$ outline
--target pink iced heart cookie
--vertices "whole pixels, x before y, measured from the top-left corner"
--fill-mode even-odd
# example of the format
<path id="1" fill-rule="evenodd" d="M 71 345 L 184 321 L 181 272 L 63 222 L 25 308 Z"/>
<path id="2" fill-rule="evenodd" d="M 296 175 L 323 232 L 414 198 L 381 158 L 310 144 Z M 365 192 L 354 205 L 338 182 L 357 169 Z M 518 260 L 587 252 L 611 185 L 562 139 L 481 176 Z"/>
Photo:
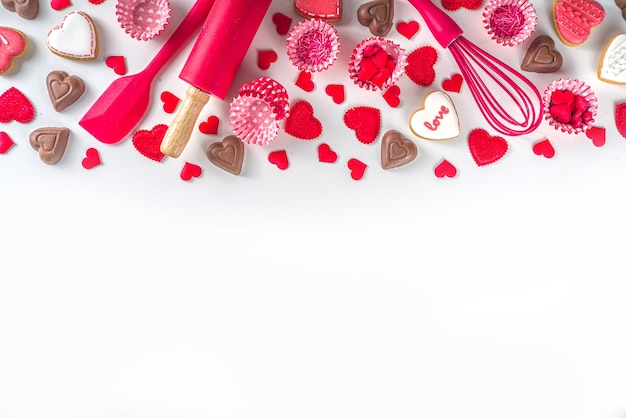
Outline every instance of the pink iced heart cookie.
<path id="1" fill-rule="evenodd" d="M 593 0 L 558 0 L 553 3 L 553 19 L 557 34 L 562 42 L 570 46 L 576 46 L 585 42 L 590 35 L 592 29 L 603 22 L 605 15 L 605 11 L 601 4 Z"/>
<path id="2" fill-rule="evenodd" d="M 47 46 L 55 54 L 65 58 L 77 60 L 93 60 L 97 58 L 98 52 L 98 39 L 95 25 L 90 16 L 83 12 L 77 11 L 72 11 L 65 16 L 61 24 L 53 28 L 47 35 Z"/>
<path id="3" fill-rule="evenodd" d="M 305 18 L 312 19 L 319 19 L 331 22 L 335 22 L 341 20 L 342 10 L 342 0 L 294 0 L 294 8 L 299 15 Z"/>
<path id="4" fill-rule="evenodd" d="M 626 62 L 626 34 L 621 34 L 610 39 L 604 49 L 598 65 L 598 78 L 603 81 L 615 84 L 626 84 L 626 74 L 624 71 L 624 62 Z"/>
<path id="5" fill-rule="evenodd" d="M 442 140 L 454 138 L 458 136 L 460 132 L 459 120 L 456 110 L 452 101 L 448 95 L 440 91 L 433 91 L 425 97 L 422 108 L 415 111 L 410 118 L 410 128 L 413 133 L 421 138 L 435 140 Z"/>
<path id="6" fill-rule="evenodd" d="M 28 40 L 25 34 L 18 30 L 12 28 L 0 26 L 0 75 L 9 74 L 13 68 L 16 59 L 25 54 L 28 48 Z"/>

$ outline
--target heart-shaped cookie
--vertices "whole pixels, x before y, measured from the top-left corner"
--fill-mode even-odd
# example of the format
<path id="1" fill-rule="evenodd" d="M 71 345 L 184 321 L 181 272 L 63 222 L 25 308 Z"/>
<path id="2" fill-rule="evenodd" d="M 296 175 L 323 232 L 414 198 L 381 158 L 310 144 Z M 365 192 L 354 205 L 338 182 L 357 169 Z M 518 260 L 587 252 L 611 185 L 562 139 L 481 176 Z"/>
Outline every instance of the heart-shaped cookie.
<path id="1" fill-rule="evenodd" d="M 375 0 L 362 4 L 357 11 L 357 17 L 360 24 L 369 28 L 370 32 L 375 36 L 385 37 L 390 31 L 393 26 L 394 6 L 394 0 Z"/>
<path id="2" fill-rule="evenodd" d="M 65 16 L 61 24 L 53 28 L 47 35 L 47 44 L 49 49 L 54 53 L 65 58 L 79 60 L 93 60 L 97 58 L 98 52 L 98 38 L 94 22 L 88 14 L 78 11 L 72 11 Z"/>
<path id="3" fill-rule="evenodd" d="M 604 21 L 605 11 L 601 4 L 593 0 L 556 0 L 553 4 L 553 19 L 557 34 L 562 42 L 570 46 L 575 46 L 584 43 L 589 37 L 592 29 Z"/>
<path id="4" fill-rule="evenodd" d="M 28 48 L 28 40 L 25 34 L 18 30 L 12 28 L 0 26 L 0 75 L 9 74 L 13 68 L 16 59 L 25 54 Z"/>
<path id="5" fill-rule="evenodd" d="M 426 96 L 423 102 L 423 107 L 417 110 L 411 115 L 410 122 L 410 128 L 413 133 L 421 138 L 433 140 L 443 140 L 455 138 L 459 135 L 460 129 L 458 115 L 451 99 L 446 93 L 439 91 L 433 91 Z"/>
<path id="6" fill-rule="evenodd" d="M 561 68 L 563 61 L 562 55 L 557 51 L 555 49 L 554 41 L 547 35 L 538 35 L 533 41 L 527 50 L 521 64 L 521 69 L 525 71 L 541 73 L 549 73 L 557 71 Z"/>
<path id="7" fill-rule="evenodd" d="M 23 18 L 28 20 L 32 20 L 36 18 L 39 12 L 39 0 L 2 0 L 2 5 L 8 10 L 17 13 L 17 15 Z"/>
<path id="8" fill-rule="evenodd" d="M 245 148 L 244 144 L 240 139 L 233 135 L 229 135 L 221 141 L 215 142 L 209 145 L 206 152 L 208 159 L 216 166 L 232 174 L 237 175 L 241 173 L 244 157 Z"/>
<path id="9" fill-rule="evenodd" d="M 598 78 L 603 81 L 615 84 L 626 84 L 626 34 L 619 34 L 621 35 L 614 36 L 606 45 L 599 61 L 598 70 Z"/>
<path id="10" fill-rule="evenodd" d="M 46 84 L 49 96 L 50 99 L 55 110 L 59 113 L 77 101 L 85 92 L 85 85 L 83 81 L 80 77 L 71 75 L 63 71 L 51 71 L 46 78 Z"/>
<path id="11" fill-rule="evenodd" d="M 34 130 L 29 136 L 29 141 L 33 149 L 37 150 L 42 161 L 47 164 L 52 165 L 58 163 L 62 158 L 67 147 L 70 135 L 70 130 L 67 128 L 45 127 Z"/>
<path id="12" fill-rule="evenodd" d="M 418 154 L 418 150 L 416 144 L 412 141 L 404 137 L 404 136 L 401 132 L 394 130 L 390 130 L 383 135 L 381 143 L 381 167 L 386 170 L 403 166 L 414 160 Z"/>
<path id="13" fill-rule="evenodd" d="M 330 22 L 335 22 L 341 20 L 342 8 L 342 0 L 294 0 L 294 8 L 299 15 L 305 18 L 312 19 L 319 19 Z"/>

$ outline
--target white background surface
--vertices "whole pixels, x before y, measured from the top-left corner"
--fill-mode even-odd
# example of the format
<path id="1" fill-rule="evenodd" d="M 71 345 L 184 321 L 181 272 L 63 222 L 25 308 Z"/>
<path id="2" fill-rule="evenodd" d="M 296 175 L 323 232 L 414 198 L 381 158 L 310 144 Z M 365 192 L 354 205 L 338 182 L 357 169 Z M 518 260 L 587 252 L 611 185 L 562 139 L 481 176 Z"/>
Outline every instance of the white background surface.
<path id="1" fill-rule="evenodd" d="M 625 416 L 620 409 L 626 406 L 626 354 L 623 254 L 626 141 L 617 133 L 612 116 L 614 105 L 626 97 L 623 87 L 605 85 L 594 76 L 601 48 L 626 26 L 612 1 L 602 2 L 609 15 L 583 47 L 565 47 L 555 36 L 548 2 L 536 2 L 539 33 L 551 34 L 566 59 L 561 72 L 530 76 L 542 91 L 556 77 L 576 77 L 589 83 L 600 99 L 597 125 L 607 128 L 607 145 L 597 148 L 583 135 L 566 137 L 545 123 L 529 137 L 507 138 L 511 149 L 503 159 L 487 167 L 476 167 L 466 147 L 467 131 L 488 125 L 474 117 L 468 89 L 452 97 L 460 111 L 462 135 L 453 141 L 430 143 L 410 136 L 407 119 L 429 90 L 402 78 L 402 107 L 391 110 L 379 95 L 357 90 L 344 72 L 351 48 L 371 34 L 356 21 L 357 1 L 345 0 L 343 20 L 337 25 L 342 41 L 341 57 L 329 71 L 315 76 L 316 90 L 308 94 L 294 85 L 297 73 L 284 54 L 285 37 L 277 34 L 270 17 L 280 11 L 297 19 L 290 0 L 274 0 L 226 101 L 211 100 L 200 116 L 219 115 L 222 123 L 217 137 L 195 133 L 182 157 L 157 163 L 137 154 L 129 139 L 114 146 L 99 143 L 78 126 L 78 120 L 116 75 L 103 62 L 108 55 L 125 55 L 129 74 L 141 71 L 192 5 L 189 0 L 175 2 L 170 26 L 155 40 L 143 43 L 130 39 L 116 23 L 113 0 L 96 6 L 77 0 L 72 7 L 56 13 L 44 0 L 38 19 L 29 22 L 0 9 L 0 24 L 18 28 L 30 36 L 31 49 L 12 75 L 0 79 L 0 91 L 16 85 L 34 102 L 38 114 L 32 123 L 2 125 L 17 144 L 0 158 L 0 418 L 169 417 L 347 417 L 596 418 Z M 283 134 L 268 147 L 247 147 L 243 174 L 237 178 L 211 165 L 204 153 L 208 144 L 229 134 L 227 107 L 239 85 L 262 75 L 270 75 L 287 87 L 291 100 L 309 99 L 325 127 L 322 138 L 307 143 Z M 416 141 L 420 152 L 416 162 L 393 172 L 379 168 L 380 138 L 373 146 L 360 145 L 340 117 L 349 106 L 371 104 L 383 110 L 383 131 L 397 128 Z M 100 56 L 95 62 L 75 63 L 53 55 L 45 47 L 45 35 L 70 10 L 84 10 L 95 20 L 100 36 Z M 43 164 L 28 143 L 28 133 L 40 126 L 68 126 L 73 134 L 64 159 L 56 167 Z M 55 113 L 46 96 L 44 76 L 56 68 L 84 78 L 87 94 L 64 113 Z M 138 128 L 148 129 L 173 118 L 161 109 L 157 94 L 167 89 L 182 97 L 187 86 L 177 77 L 192 44 L 155 81 L 151 108 Z M 480 24 L 480 11 L 451 12 L 470 40 L 517 67 L 526 48 L 504 48 L 490 41 Z M 406 2 L 396 1 L 396 21 L 416 19 L 423 27 L 411 42 L 393 30 L 389 36 L 409 52 L 421 45 L 437 46 L 417 12 Z M 266 73 L 256 67 L 256 50 L 270 48 L 279 52 L 279 60 Z M 457 69 L 449 54 L 440 50 L 435 86 Z M 346 84 L 347 102 L 336 106 L 323 91 L 328 82 Z M 550 160 L 532 154 L 531 144 L 548 136 L 558 153 Z M 284 172 L 266 162 L 268 152 L 286 148 L 292 165 Z M 445 157 L 460 170 L 455 179 L 437 179 L 432 169 Z M 333 165 L 317 162 L 318 143 L 328 142 L 341 158 Z M 353 156 L 369 164 L 364 180 L 351 180 L 346 165 Z M 178 177 L 185 160 L 202 166 L 204 175 L 187 183 Z M 80 164 L 88 147 L 98 148 L 104 165 L 86 171 Z"/>

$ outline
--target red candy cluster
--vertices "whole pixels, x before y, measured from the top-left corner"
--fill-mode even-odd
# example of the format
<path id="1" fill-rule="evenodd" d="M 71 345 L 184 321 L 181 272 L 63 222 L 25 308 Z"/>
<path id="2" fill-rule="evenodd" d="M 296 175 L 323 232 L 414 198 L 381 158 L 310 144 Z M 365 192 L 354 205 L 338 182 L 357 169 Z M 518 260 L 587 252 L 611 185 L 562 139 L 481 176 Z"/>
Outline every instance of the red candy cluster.
<path id="1" fill-rule="evenodd" d="M 377 45 L 368 45 L 363 52 L 363 57 L 360 63 L 360 68 L 358 74 L 359 80 L 366 82 L 370 82 L 381 88 L 392 74 L 396 65 L 395 61 L 392 56 L 387 53 L 384 49 Z"/>
<path id="2" fill-rule="evenodd" d="M 576 95 L 570 91 L 564 90 L 557 90 L 552 93 L 549 111 L 551 116 L 559 123 L 568 124 L 575 128 L 579 128 L 584 124 L 589 123 L 593 118 L 592 112 L 588 111 L 589 103 L 582 95 Z"/>

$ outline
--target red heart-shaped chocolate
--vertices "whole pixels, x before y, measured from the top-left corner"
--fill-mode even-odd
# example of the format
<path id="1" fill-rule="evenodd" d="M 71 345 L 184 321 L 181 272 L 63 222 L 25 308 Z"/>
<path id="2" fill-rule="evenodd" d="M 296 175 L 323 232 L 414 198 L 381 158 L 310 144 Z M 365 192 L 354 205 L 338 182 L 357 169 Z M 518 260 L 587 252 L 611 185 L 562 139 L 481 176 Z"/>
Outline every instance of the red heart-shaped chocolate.
<path id="1" fill-rule="evenodd" d="M 101 161 L 99 153 L 96 148 L 88 148 L 86 152 L 86 156 L 85 157 L 82 161 L 82 166 L 86 169 L 90 169 L 97 166 L 101 164 Z"/>
<path id="2" fill-rule="evenodd" d="M 532 148 L 533 152 L 537 155 L 542 156 L 549 159 L 554 157 L 555 153 L 555 149 L 549 140 L 545 139 L 534 144 Z"/>
<path id="3" fill-rule="evenodd" d="M 334 103 L 339 104 L 343 103 L 345 99 L 345 89 L 343 85 L 339 84 L 329 84 L 325 90 L 326 94 L 332 97 Z"/>
<path id="4" fill-rule="evenodd" d="M 285 150 L 272 151 L 268 156 L 268 161 L 273 164 L 281 170 L 285 170 L 289 167 L 289 162 L 287 154 Z"/>
<path id="5" fill-rule="evenodd" d="M 409 40 L 417 33 L 419 29 L 419 25 L 417 21 L 412 20 L 407 22 L 400 22 L 395 26 L 398 32 Z"/>
<path id="6" fill-rule="evenodd" d="M 389 106 L 393 108 L 397 108 L 400 104 L 400 100 L 399 96 L 401 92 L 401 91 L 400 87 L 396 85 L 392 85 L 387 89 L 383 95 L 384 100 L 388 103 Z"/>
<path id="7" fill-rule="evenodd" d="M 329 163 L 333 163 L 337 161 L 338 156 L 330 147 L 328 144 L 323 143 L 318 146 L 318 160 L 321 162 Z"/>
<path id="8" fill-rule="evenodd" d="M 180 178 L 185 181 L 189 181 L 194 178 L 200 177 L 202 173 L 202 168 L 198 165 L 187 162 L 185 162 L 185 164 L 182 169 L 180 174 Z"/>
<path id="9" fill-rule="evenodd" d="M 455 166 L 445 159 L 435 167 L 434 172 L 435 176 L 439 178 L 447 177 L 452 178 L 456 176 L 457 170 Z"/>
<path id="10" fill-rule="evenodd" d="M 260 69 L 265 70 L 269 69 L 272 63 L 277 62 L 278 56 L 276 52 L 272 50 L 262 50 L 258 52 L 257 64 Z"/>
<path id="11" fill-rule="evenodd" d="M 208 117 L 208 119 L 204 122 L 200 123 L 199 128 L 200 132 L 204 134 L 211 135 L 216 135 L 218 132 L 220 121 L 217 116 L 212 115 Z"/>
<path id="12" fill-rule="evenodd" d="M 303 90 L 307 92 L 311 92 L 315 89 L 315 85 L 312 80 L 312 74 L 309 72 L 305 71 L 301 71 L 299 74 L 297 79 L 295 85 L 299 87 Z"/>
<path id="13" fill-rule="evenodd" d="M 291 18 L 279 12 L 277 12 L 272 16 L 272 20 L 276 27 L 276 30 L 279 35 L 285 35 L 289 32 L 292 22 Z"/>
<path id="14" fill-rule="evenodd" d="M 442 83 L 442 87 L 444 91 L 451 92 L 459 93 L 461 89 L 464 80 L 461 74 L 455 73 L 449 79 L 445 79 Z"/>
<path id="15" fill-rule="evenodd" d="M 482 166 L 490 164 L 497 161 L 505 155 L 508 149 L 508 144 L 504 138 L 497 136 L 491 136 L 486 130 L 478 128 L 471 131 L 468 137 L 468 144 L 472 157 L 478 166 Z"/>
<path id="16" fill-rule="evenodd" d="M 367 165 L 361 161 L 355 158 L 349 160 L 347 165 L 350 171 L 352 179 L 357 180 L 362 179 L 366 171 Z"/>

